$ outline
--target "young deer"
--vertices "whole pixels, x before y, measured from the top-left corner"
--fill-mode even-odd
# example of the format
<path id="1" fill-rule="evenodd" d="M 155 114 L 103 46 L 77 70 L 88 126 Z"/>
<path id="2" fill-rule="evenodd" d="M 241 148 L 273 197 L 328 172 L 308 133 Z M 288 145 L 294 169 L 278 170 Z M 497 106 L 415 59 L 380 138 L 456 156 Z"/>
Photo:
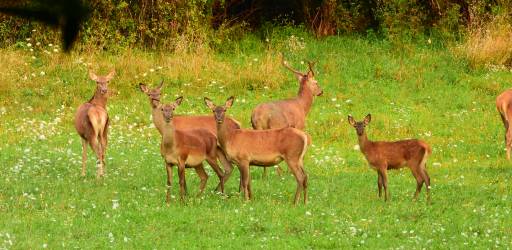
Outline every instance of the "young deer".
<path id="1" fill-rule="evenodd" d="M 221 192 L 224 192 L 224 175 L 217 163 L 218 154 L 217 149 L 217 139 L 214 134 L 205 129 L 199 129 L 179 130 L 175 128 L 173 115 L 175 108 L 182 103 L 182 97 L 178 97 L 173 104 L 158 105 L 161 111 L 161 115 L 164 120 L 161 147 L 161 154 L 166 164 L 167 176 L 167 186 L 168 184 L 166 199 L 168 204 L 170 201 L 170 192 L 172 180 L 172 169 L 174 165 L 178 166 L 180 190 L 180 196 L 183 201 L 186 190 L 185 171 L 185 167 L 191 167 L 195 169 L 201 180 L 200 185 L 200 194 L 203 193 L 208 177 L 203 166 L 203 161 L 207 161 L 209 165 L 213 168 L 219 178 Z"/>
<path id="2" fill-rule="evenodd" d="M 417 187 L 413 198 L 416 200 L 421 190 L 423 183 L 425 183 L 427 191 L 427 201 L 430 202 L 430 179 L 426 169 L 426 162 L 428 157 L 431 153 L 431 148 L 426 142 L 414 139 L 391 142 L 377 141 L 369 141 L 364 128 L 371 122 L 371 116 L 369 113 L 362 122 L 356 122 L 352 116 L 348 115 L 348 121 L 356 130 L 358 138 L 360 149 L 369 163 L 378 173 L 378 183 L 379 197 L 381 197 L 381 190 L 384 186 L 385 198 L 387 202 L 389 195 L 387 188 L 387 169 L 398 169 L 406 166 L 410 168 L 417 182 Z"/>
<path id="3" fill-rule="evenodd" d="M 496 107 L 500 115 L 505 128 L 505 138 L 506 154 L 507 160 L 510 160 L 511 149 L 512 145 L 512 132 L 510 129 L 511 122 L 510 119 L 512 116 L 512 110 L 510 107 L 512 104 L 512 89 L 509 89 L 500 94 L 496 99 Z"/>
<path id="4" fill-rule="evenodd" d="M 205 104 L 213 111 L 217 126 L 218 143 L 225 153 L 229 160 L 237 164 L 241 174 L 241 186 L 246 200 L 250 199 L 252 195 L 250 180 L 250 173 L 249 169 L 250 165 L 261 166 L 272 166 L 277 164 L 284 160 L 295 177 L 297 182 L 297 187 L 295 195 L 294 204 L 298 202 L 301 192 L 304 194 L 304 203 L 307 204 L 307 176 L 304 170 L 303 165 L 304 156 L 306 152 L 308 144 L 308 137 L 306 133 L 300 130 L 288 127 L 279 129 L 261 130 L 236 129 L 228 126 L 225 121 L 225 114 L 228 108 L 232 106 L 234 98 L 230 97 L 223 106 L 217 106 L 209 99 L 205 97 Z"/>
<path id="5" fill-rule="evenodd" d="M 296 128 L 301 130 L 305 130 L 305 120 L 311 108 L 315 96 L 319 96 L 324 93 L 314 78 L 313 63 L 308 62 L 309 70 L 307 73 L 303 73 L 290 67 L 284 60 L 282 55 L 282 65 L 296 75 L 300 85 L 298 95 L 294 98 L 264 103 L 257 106 L 252 112 L 251 119 L 252 127 L 257 130 L 290 127 Z M 279 176 L 280 174 L 280 170 L 279 166 L 276 170 Z M 264 176 L 266 176 L 267 169 L 264 167 Z"/>
<path id="6" fill-rule="evenodd" d="M 90 79 L 96 82 L 96 90 L 94 96 L 87 102 L 79 106 L 75 116 L 74 124 L 76 129 L 82 140 L 82 176 L 85 176 L 86 172 L 87 144 L 89 144 L 95 153 L 99 162 L 99 166 L 97 172 L 97 177 L 102 177 L 104 174 L 105 160 L 104 162 L 107 143 L 109 120 L 106 108 L 108 90 L 107 88 L 108 82 L 115 76 L 115 70 L 112 70 L 107 76 L 98 76 L 91 72 L 89 73 Z"/>
<path id="7" fill-rule="evenodd" d="M 214 118 L 206 115 L 190 116 L 185 116 L 173 115 L 173 124 L 176 130 L 199 129 L 205 129 L 212 133 L 216 136 L 216 123 Z M 161 135 L 163 135 L 165 122 L 160 108 L 159 110 L 161 91 L 164 82 L 162 80 L 159 86 L 153 89 L 148 88 L 145 84 L 141 83 L 139 85 L 140 90 L 148 96 L 152 110 L 152 119 L 155 126 Z M 232 167 L 231 163 L 227 160 L 223 151 L 219 147 L 216 151 L 225 171 L 231 172 Z M 227 125 L 234 128 L 240 128 L 239 122 L 231 118 L 226 118 Z M 220 183 L 215 190 L 220 191 Z M 226 182 L 228 180 L 229 176 L 223 180 Z"/>

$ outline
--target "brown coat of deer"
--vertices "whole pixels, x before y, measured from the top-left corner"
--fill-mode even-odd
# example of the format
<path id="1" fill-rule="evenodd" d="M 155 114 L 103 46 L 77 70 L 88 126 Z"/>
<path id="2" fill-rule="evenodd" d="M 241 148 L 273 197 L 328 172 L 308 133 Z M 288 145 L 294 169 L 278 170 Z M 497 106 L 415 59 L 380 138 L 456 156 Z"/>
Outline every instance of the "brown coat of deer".
<path id="1" fill-rule="evenodd" d="M 512 116 L 512 89 L 509 89 L 500 94 L 496 99 L 496 107 L 500 115 L 505 128 L 505 138 L 506 154 L 507 160 L 510 160 L 511 149 L 512 145 L 512 132 L 510 128 Z"/>
<path id="2" fill-rule="evenodd" d="M 203 193 L 208 177 L 203 166 L 203 162 L 207 161 L 209 165 L 213 168 L 220 180 L 220 190 L 224 193 L 224 175 L 217 163 L 218 154 L 217 139 L 215 135 L 206 129 L 201 128 L 197 129 L 178 130 L 175 128 L 173 115 L 175 108 L 182 103 L 182 97 L 178 97 L 175 102 L 171 104 L 159 105 L 161 111 L 161 115 L 164 120 L 161 147 L 161 154 L 166 164 L 167 176 L 167 186 L 168 184 L 166 199 L 168 204 L 170 200 L 170 192 L 172 181 L 172 169 L 174 165 L 178 166 L 179 181 L 180 187 L 180 196 L 183 201 L 186 190 L 185 169 L 187 167 L 194 168 L 201 179 L 200 186 L 200 194 Z"/>
<path id="3" fill-rule="evenodd" d="M 251 119 L 252 127 L 257 130 L 282 128 L 287 127 L 291 127 L 303 130 L 305 129 L 306 118 L 311 108 L 315 96 L 319 96 L 324 93 L 314 78 L 313 63 L 308 62 L 309 70 L 307 73 L 303 73 L 290 67 L 282 56 L 282 65 L 295 74 L 299 82 L 299 91 L 296 97 L 289 99 L 263 103 L 257 106 L 252 112 Z M 276 170 L 280 176 L 280 170 L 279 166 Z M 266 168 L 264 168 L 264 176 L 266 176 Z"/>
<path id="4" fill-rule="evenodd" d="M 177 115 L 173 117 L 173 124 L 176 130 L 197 129 L 205 129 L 212 133 L 216 136 L 217 131 L 216 128 L 216 123 L 214 118 L 208 115 L 185 116 Z M 161 96 L 161 90 L 163 86 L 163 80 L 158 87 L 152 89 L 148 88 L 146 84 L 140 83 L 139 86 L 140 90 L 148 96 L 152 110 L 152 119 L 155 126 L 161 135 L 163 135 L 164 129 L 164 124 L 165 124 L 161 109 L 159 108 Z M 232 167 L 231 163 L 227 160 L 225 155 L 219 147 L 216 151 L 225 171 L 231 172 Z M 231 118 L 227 118 L 226 121 L 229 127 L 240 128 L 239 122 Z M 220 191 L 220 182 L 215 190 Z M 226 176 L 224 180 L 226 182 L 230 176 Z"/>
<path id="5" fill-rule="evenodd" d="M 427 190 L 427 202 L 430 202 L 430 178 L 426 170 L 426 163 L 427 159 L 431 153 L 431 148 L 426 142 L 414 139 L 391 142 L 377 141 L 372 141 L 368 140 L 365 128 L 371 121 L 371 116 L 369 113 L 362 122 L 356 122 L 352 116 L 348 115 L 348 121 L 356 130 L 358 138 L 360 149 L 369 163 L 378 173 L 378 185 L 379 197 L 382 197 L 381 190 L 384 186 L 385 198 L 386 202 L 390 196 L 387 189 L 388 185 L 387 169 L 398 169 L 404 167 L 409 167 L 418 184 L 413 199 L 417 199 L 424 182 Z"/>
<path id="6" fill-rule="evenodd" d="M 89 73 L 90 79 L 96 82 L 96 90 L 94 96 L 87 102 L 79 106 L 75 116 L 74 124 L 76 129 L 82 140 L 82 176 L 85 176 L 86 172 L 87 144 L 89 144 L 96 155 L 99 163 L 97 173 L 97 177 L 101 177 L 104 175 L 105 161 L 104 162 L 107 145 L 107 140 L 109 123 L 109 119 L 106 108 L 108 89 L 108 82 L 115 76 L 115 70 L 112 70 L 107 76 L 98 76 L 91 72 Z"/>
<path id="7" fill-rule="evenodd" d="M 226 154 L 229 160 L 237 164 L 241 174 L 241 185 L 246 201 L 252 197 L 250 173 L 249 169 L 250 165 L 261 166 L 272 166 L 277 164 L 284 160 L 295 177 L 297 182 L 297 187 L 295 195 L 294 204 L 297 204 L 302 192 L 304 196 L 304 203 L 307 204 L 307 176 L 303 168 L 305 154 L 307 150 L 308 142 L 308 137 L 306 133 L 298 129 L 289 127 L 277 129 L 261 130 L 236 129 L 228 126 L 225 122 L 225 116 L 226 110 L 232 106 L 234 98 L 230 97 L 223 106 L 217 106 L 209 99 L 205 97 L 205 104 L 213 111 L 215 119 L 217 122 L 217 136 L 219 144 Z"/>

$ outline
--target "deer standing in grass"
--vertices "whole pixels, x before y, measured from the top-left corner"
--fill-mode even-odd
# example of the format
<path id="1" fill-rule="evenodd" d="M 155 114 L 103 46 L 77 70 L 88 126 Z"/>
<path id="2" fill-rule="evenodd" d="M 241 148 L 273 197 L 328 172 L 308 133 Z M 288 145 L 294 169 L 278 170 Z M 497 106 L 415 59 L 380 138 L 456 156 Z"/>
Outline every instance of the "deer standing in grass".
<path id="1" fill-rule="evenodd" d="M 252 112 L 251 119 L 252 127 L 257 130 L 282 128 L 287 127 L 291 127 L 303 130 L 305 129 L 306 118 L 311 108 L 315 96 L 319 96 L 323 94 L 323 91 L 318 84 L 317 80 L 314 79 L 313 63 L 308 62 L 309 72 L 303 73 L 290 67 L 286 62 L 282 55 L 282 65 L 295 74 L 299 82 L 299 91 L 296 97 L 289 99 L 263 103 L 257 106 Z M 281 175 L 279 166 L 276 169 L 278 175 Z M 264 176 L 267 176 L 267 169 L 264 167 Z"/>
<path id="2" fill-rule="evenodd" d="M 425 183 L 427 191 L 427 202 L 430 202 L 430 178 L 426 170 L 426 163 L 427 159 L 431 153 L 431 148 L 426 142 L 416 139 L 402 140 L 393 142 L 377 141 L 369 141 L 364 128 L 371 122 L 371 116 L 369 113 L 362 122 L 356 122 L 352 116 L 348 115 L 348 121 L 356 130 L 358 138 L 360 149 L 369 163 L 378 173 L 378 185 L 379 197 L 382 197 L 381 189 L 384 188 L 385 197 L 385 201 L 389 200 L 387 169 L 398 169 L 406 166 L 410 168 L 417 182 L 416 191 L 413 199 L 417 199 L 424 183 Z"/>
<path id="3" fill-rule="evenodd" d="M 206 129 L 202 128 L 198 129 L 176 130 L 174 123 L 173 115 L 175 108 L 182 103 L 182 97 L 178 97 L 174 103 L 170 104 L 158 105 L 161 111 L 161 115 L 164 120 L 161 147 L 161 154 L 166 164 L 167 176 L 167 204 L 170 200 L 170 192 L 172 181 L 172 169 L 174 165 L 178 166 L 179 181 L 180 187 L 180 196 L 183 201 L 186 190 L 185 169 L 187 167 L 194 168 L 200 178 L 200 194 L 202 194 L 207 182 L 208 176 L 203 167 L 203 162 L 207 161 L 209 165 L 213 168 L 220 180 L 220 190 L 224 193 L 224 175 L 217 163 L 218 154 L 217 139 L 215 135 Z"/>
<path id="4" fill-rule="evenodd" d="M 205 103 L 212 111 L 217 122 L 217 133 L 218 143 L 225 153 L 229 160 L 237 164 L 241 174 L 241 188 L 244 194 L 245 199 L 248 200 L 252 197 L 250 172 L 249 169 L 250 165 L 261 166 L 272 166 L 277 164 L 284 160 L 295 177 L 297 182 L 297 187 L 295 195 L 294 204 L 297 204 L 302 192 L 304 196 L 304 203 L 307 204 L 307 176 L 303 168 L 305 154 L 307 150 L 308 142 L 308 137 L 306 133 L 298 129 L 289 127 L 277 129 L 261 130 L 235 129 L 226 124 L 225 114 L 228 108 L 232 106 L 234 98 L 230 97 L 223 106 L 217 106 L 209 99 L 205 97 Z"/>
<path id="5" fill-rule="evenodd" d="M 182 116 L 178 115 L 173 115 L 173 125 L 176 130 L 197 129 L 205 129 L 212 133 L 216 136 L 216 123 L 214 118 L 209 115 Z M 160 107 L 161 91 L 164 82 L 162 80 L 158 87 L 151 89 L 144 83 L 139 83 L 140 90 L 148 96 L 152 110 L 152 119 L 155 126 L 161 135 L 163 135 L 165 123 Z M 221 162 L 226 172 L 233 168 L 231 164 L 227 159 L 223 151 L 219 148 L 217 148 L 216 153 L 217 153 L 217 157 Z M 229 127 L 240 128 L 239 122 L 231 118 L 226 118 L 226 121 Z M 224 176 L 224 183 L 228 180 L 230 176 Z M 215 190 L 220 191 L 221 188 L 220 183 Z"/>
<path id="6" fill-rule="evenodd" d="M 106 108 L 108 91 L 108 82 L 115 76 L 115 70 L 112 70 L 107 76 L 98 76 L 91 72 L 89 73 L 90 79 L 96 82 L 96 90 L 94 96 L 87 102 L 79 106 L 75 116 L 74 124 L 76 129 L 82 140 L 82 176 L 86 175 L 87 143 L 92 149 L 96 154 L 99 164 L 98 163 L 97 177 L 103 177 L 105 170 L 105 156 L 107 145 L 107 140 L 109 123 L 109 119 Z"/>
<path id="7" fill-rule="evenodd" d="M 496 107 L 500 115 L 505 128 L 505 138 L 506 154 L 507 160 L 510 160 L 511 149 L 512 145 L 512 132 L 510 129 L 512 115 L 512 111 L 511 107 L 512 103 L 512 89 L 510 89 L 505 91 L 498 96 L 496 100 Z"/>

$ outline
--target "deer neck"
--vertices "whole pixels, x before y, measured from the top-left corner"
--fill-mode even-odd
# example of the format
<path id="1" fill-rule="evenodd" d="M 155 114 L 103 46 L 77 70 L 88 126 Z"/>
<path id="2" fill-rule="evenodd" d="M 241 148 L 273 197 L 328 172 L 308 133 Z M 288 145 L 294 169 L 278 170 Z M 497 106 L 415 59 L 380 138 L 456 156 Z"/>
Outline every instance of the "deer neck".
<path id="1" fill-rule="evenodd" d="M 162 126 L 162 145 L 166 148 L 173 148 L 175 139 L 175 131 L 174 122 L 172 119 L 169 123 L 163 122 Z M 162 120 L 163 121 L 163 117 Z"/>
<path id="2" fill-rule="evenodd" d="M 152 107 L 152 119 L 153 123 L 161 135 L 163 134 L 163 128 L 165 124 L 162 113 L 160 109 L 158 109 L 158 104 L 160 103 L 155 100 L 151 100 L 150 103 Z"/>
<path id="3" fill-rule="evenodd" d="M 217 123 L 217 137 L 220 145 L 224 150 L 226 145 L 226 144 L 229 139 L 230 134 L 233 132 L 234 128 L 230 128 L 227 124 L 225 120 L 221 124 Z"/>
<path id="4" fill-rule="evenodd" d="M 365 133 L 364 131 L 362 135 L 358 135 L 358 140 L 360 148 L 363 153 L 368 149 L 372 142 L 368 140 L 368 138 L 366 132 Z"/>
<path id="5" fill-rule="evenodd" d="M 297 99 L 299 103 L 303 109 L 305 114 L 307 115 L 311 108 L 313 100 L 313 94 L 309 87 L 307 86 L 307 82 L 305 81 L 301 81 L 301 82 L 298 94 Z"/>
<path id="6" fill-rule="evenodd" d="M 97 90 L 94 95 L 88 102 L 94 105 L 100 106 L 104 108 L 106 107 L 107 101 L 107 96 L 103 94 L 101 94 L 99 90 Z"/>

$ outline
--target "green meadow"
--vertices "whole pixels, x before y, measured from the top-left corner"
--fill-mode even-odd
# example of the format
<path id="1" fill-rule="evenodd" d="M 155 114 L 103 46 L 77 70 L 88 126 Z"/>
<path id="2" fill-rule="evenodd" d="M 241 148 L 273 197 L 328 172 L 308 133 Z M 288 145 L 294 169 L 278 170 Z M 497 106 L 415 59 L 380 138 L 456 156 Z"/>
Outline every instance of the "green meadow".
<path id="1" fill-rule="evenodd" d="M 318 40 L 299 29 L 285 30 L 268 34 L 268 40 L 249 35 L 218 50 L 200 49 L 192 53 L 159 52 L 130 49 L 120 52 L 87 51 L 64 54 L 55 45 L 19 43 L 17 48 L 0 49 L 0 249 L 70 249 L 74 248 L 163 249 L 215 248 L 332 249 L 362 248 L 373 249 L 413 249 L 510 248 L 512 243 L 512 163 L 505 159 L 503 126 L 495 107 L 495 97 L 512 84 L 512 73 L 504 68 L 473 70 L 449 48 L 434 40 L 400 43 L 354 36 L 335 36 Z M 183 203 L 178 200 L 179 184 L 175 173 L 172 192 L 175 198 L 168 207 L 165 202 L 166 174 L 159 150 L 160 136 L 152 124 L 149 100 L 137 87 L 140 82 L 155 86 L 164 79 L 163 102 L 168 103 L 183 95 L 185 102 L 175 110 L 180 114 L 211 114 L 202 101 L 205 95 L 220 104 L 233 94 L 235 101 L 228 113 L 249 129 L 251 111 L 258 103 L 292 97 L 298 92 L 298 80 L 279 63 L 281 51 L 292 66 L 305 71 L 308 59 L 316 62 L 316 77 L 325 94 L 317 97 L 307 119 L 306 130 L 314 140 L 306 155 L 305 169 L 309 177 L 309 205 L 291 205 L 297 182 L 287 170 L 282 177 L 271 169 L 266 179 L 260 167 L 251 168 L 253 199 L 246 203 L 238 192 L 239 174 L 237 168 L 226 185 L 226 196 L 213 191 L 219 180 L 208 166 L 209 177 L 206 194 L 197 198 L 199 179 L 193 170 L 187 170 L 188 198 Z M 425 188 L 416 203 L 412 199 L 416 183 L 408 168 L 388 172 L 391 201 L 385 202 L 377 196 L 377 176 L 358 149 L 356 131 L 346 122 L 349 114 L 360 120 L 369 112 L 373 116 L 367 132 L 371 140 L 423 139 L 432 146 L 433 152 L 427 164 L 432 184 L 432 205 L 426 204 Z M 73 117 L 77 107 L 94 95 L 95 83 L 88 78 L 88 70 L 104 75 L 114 67 L 118 73 L 109 85 L 110 95 L 107 105 L 111 123 L 106 163 L 106 177 L 96 179 L 95 157 L 89 148 L 87 176 L 81 178 L 81 142 L 73 127 Z"/>

